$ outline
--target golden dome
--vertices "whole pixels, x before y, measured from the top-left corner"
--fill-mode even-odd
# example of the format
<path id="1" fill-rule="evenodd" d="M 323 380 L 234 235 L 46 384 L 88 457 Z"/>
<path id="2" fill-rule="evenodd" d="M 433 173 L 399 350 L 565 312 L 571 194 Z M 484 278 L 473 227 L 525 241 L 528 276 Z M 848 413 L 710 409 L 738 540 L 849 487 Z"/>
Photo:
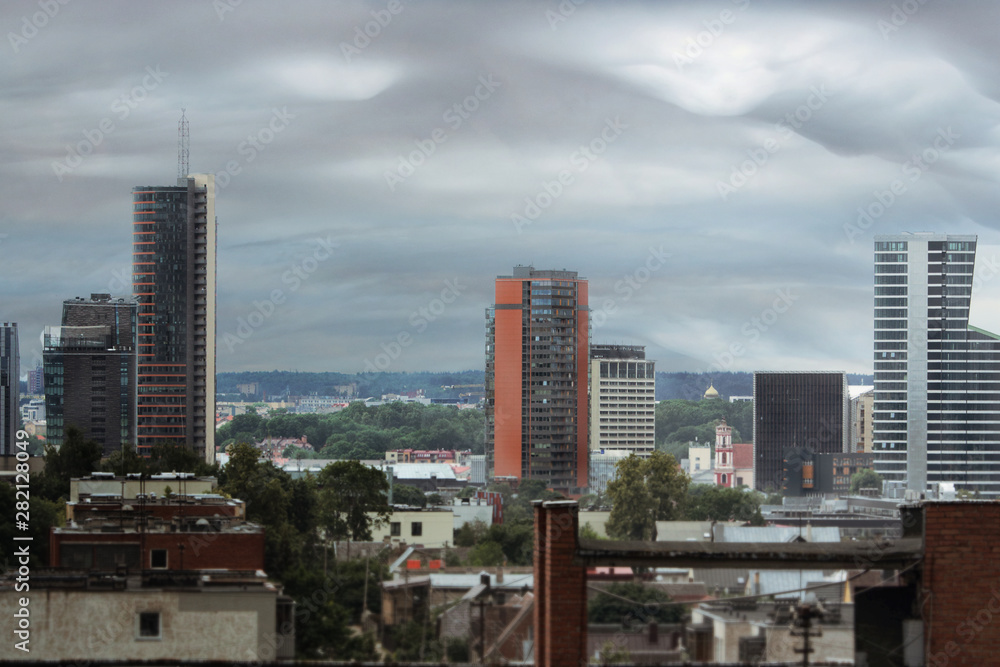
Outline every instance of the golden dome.
<path id="1" fill-rule="evenodd" d="M 703 396 L 704 399 L 716 399 L 721 397 L 718 391 L 714 389 L 714 385 L 710 384 L 710 387 L 706 391 Z"/>

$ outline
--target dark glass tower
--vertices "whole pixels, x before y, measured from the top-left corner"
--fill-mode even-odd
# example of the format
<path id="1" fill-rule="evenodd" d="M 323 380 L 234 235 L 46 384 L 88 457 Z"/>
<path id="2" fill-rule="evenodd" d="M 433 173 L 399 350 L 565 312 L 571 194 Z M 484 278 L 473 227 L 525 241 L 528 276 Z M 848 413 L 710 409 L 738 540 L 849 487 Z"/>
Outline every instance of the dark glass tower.
<path id="1" fill-rule="evenodd" d="M 20 400 L 20 381 L 18 331 L 17 324 L 4 322 L 0 328 L 0 455 L 11 455 L 15 454 L 16 433 L 20 426 L 19 404 Z"/>
<path id="2" fill-rule="evenodd" d="M 136 438 L 136 303 L 130 299 L 113 298 L 108 294 L 93 294 L 88 301 L 80 297 L 63 303 L 62 327 L 46 327 L 44 338 L 44 384 L 46 400 L 47 440 L 57 446 L 64 442 L 66 428 L 73 425 L 80 429 L 85 437 L 102 444 L 104 457 L 124 447 L 134 447 Z"/>
<path id="3" fill-rule="evenodd" d="M 849 398 L 846 373 L 838 371 L 824 372 L 759 372 L 754 372 L 754 473 L 756 489 L 775 492 L 784 486 L 784 459 L 789 450 L 802 448 L 813 454 L 846 452 L 848 442 Z"/>
<path id="4" fill-rule="evenodd" d="M 210 463 L 215 461 L 214 433 L 215 419 L 216 234 L 214 174 L 196 174 L 181 180 L 180 185 L 171 187 L 137 187 L 133 189 L 133 294 L 138 303 L 138 392 L 137 441 L 140 452 L 147 452 L 154 443 L 165 442 L 187 445 Z"/>

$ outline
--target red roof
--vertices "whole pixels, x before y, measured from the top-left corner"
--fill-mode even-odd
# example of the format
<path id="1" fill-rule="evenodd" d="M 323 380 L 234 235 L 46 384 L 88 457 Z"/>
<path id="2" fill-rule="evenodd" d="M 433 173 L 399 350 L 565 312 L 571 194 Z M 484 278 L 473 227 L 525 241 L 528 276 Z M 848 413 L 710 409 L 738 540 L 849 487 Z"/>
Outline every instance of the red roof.
<path id="1" fill-rule="evenodd" d="M 734 469 L 754 469 L 753 443 L 740 443 L 738 444 L 733 444 L 734 456 Z"/>

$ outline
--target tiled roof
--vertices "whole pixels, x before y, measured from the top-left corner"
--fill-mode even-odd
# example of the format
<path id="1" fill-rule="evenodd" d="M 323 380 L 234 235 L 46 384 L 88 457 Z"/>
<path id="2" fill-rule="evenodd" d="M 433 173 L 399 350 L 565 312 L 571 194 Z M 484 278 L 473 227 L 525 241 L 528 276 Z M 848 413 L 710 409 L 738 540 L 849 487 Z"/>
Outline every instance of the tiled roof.
<path id="1" fill-rule="evenodd" d="M 734 456 L 734 469 L 753 469 L 754 465 L 753 448 L 753 443 L 739 443 L 733 444 Z"/>

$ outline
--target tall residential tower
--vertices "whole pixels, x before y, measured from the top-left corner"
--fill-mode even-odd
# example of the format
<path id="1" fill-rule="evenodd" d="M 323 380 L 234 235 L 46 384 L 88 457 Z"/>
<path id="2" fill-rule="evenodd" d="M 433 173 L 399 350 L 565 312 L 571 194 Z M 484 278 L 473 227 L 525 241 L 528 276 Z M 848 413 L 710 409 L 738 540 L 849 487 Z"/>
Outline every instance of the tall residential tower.
<path id="1" fill-rule="evenodd" d="M 178 186 L 133 187 L 133 294 L 138 303 L 138 356 L 137 439 L 139 452 L 146 453 L 153 444 L 161 442 L 179 443 L 189 447 L 211 464 L 215 459 L 216 245 L 215 184 L 213 174 L 195 174 L 179 180 Z"/>
<path id="2" fill-rule="evenodd" d="M 942 482 L 991 498 L 1000 497 L 1000 336 L 970 325 L 977 236 L 924 233 L 876 236 L 875 247 L 873 448 L 876 470 L 886 479 L 920 494 L 931 484 Z"/>
<path id="3" fill-rule="evenodd" d="M 16 432 L 20 427 L 20 413 L 19 409 L 20 395 L 19 349 L 17 324 L 4 322 L 0 328 L 0 455 L 15 455 Z"/>
<path id="4" fill-rule="evenodd" d="M 486 372 L 487 478 L 510 479 L 541 479 L 553 490 L 571 492 L 588 485 L 588 412 L 589 326 L 588 283 L 573 271 L 536 270 L 532 267 L 517 266 L 511 276 L 497 276 L 495 288 L 495 305 L 487 311 Z"/>

